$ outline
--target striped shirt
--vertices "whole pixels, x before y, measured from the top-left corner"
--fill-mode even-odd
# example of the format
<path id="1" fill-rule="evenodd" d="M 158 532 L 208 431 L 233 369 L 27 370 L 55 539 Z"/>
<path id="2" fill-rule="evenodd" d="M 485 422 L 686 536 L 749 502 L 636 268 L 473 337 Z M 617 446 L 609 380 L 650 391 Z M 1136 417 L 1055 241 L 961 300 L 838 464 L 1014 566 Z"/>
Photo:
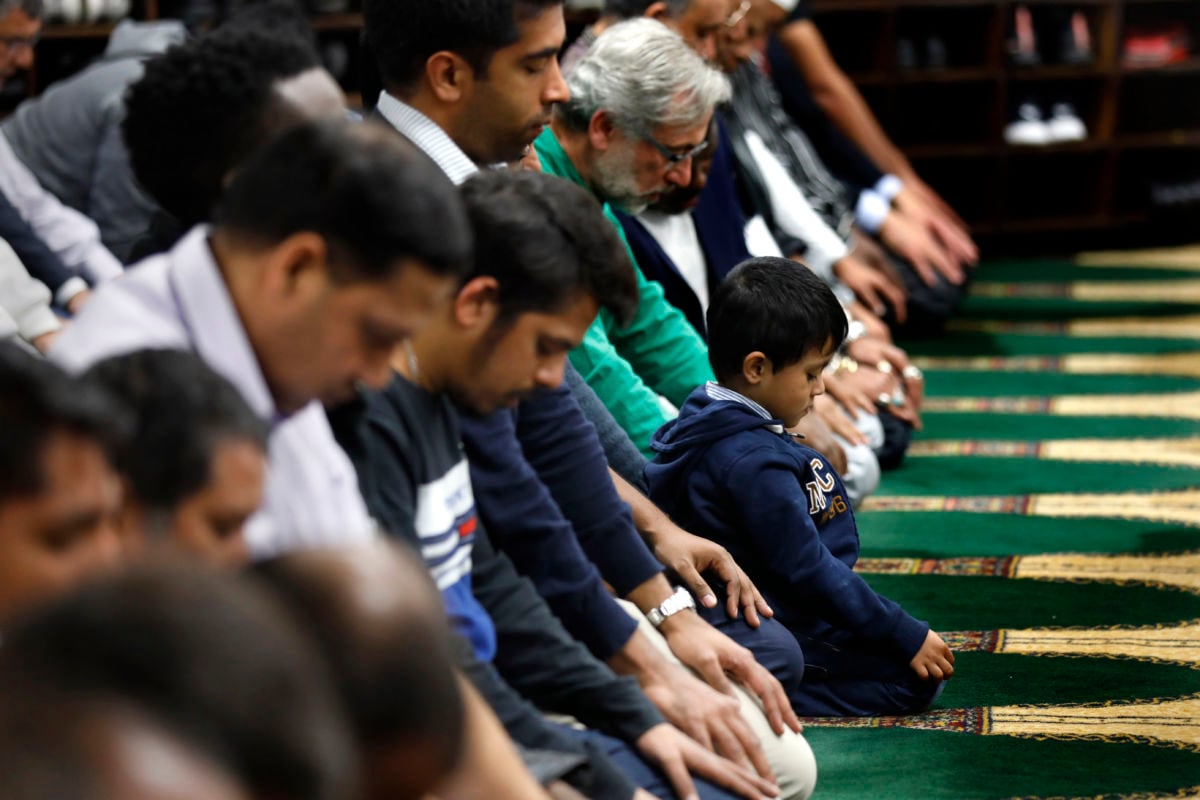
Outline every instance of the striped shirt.
<path id="1" fill-rule="evenodd" d="M 443 129 L 421 112 L 399 100 L 385 91 L 380 96 L 376 110 L 391 125 L 433 160 L 455 185 L 460 185 L 479 171 L 478 167 L 459 147 Z"/>
<path id="2" fill-rule="evenodd" d="M 705 384 L 705 391 L 708 397 L 714 400 L 722 400 L 736 402 L 752 410 L 755 414 L 767 420 L 775 419 L 764 407 L 747 397 L 715 382 L 710 381 Z M 769 430 L 781 434 L 785 432 L 782 425 L 777 423 L 767 426 Z"/>

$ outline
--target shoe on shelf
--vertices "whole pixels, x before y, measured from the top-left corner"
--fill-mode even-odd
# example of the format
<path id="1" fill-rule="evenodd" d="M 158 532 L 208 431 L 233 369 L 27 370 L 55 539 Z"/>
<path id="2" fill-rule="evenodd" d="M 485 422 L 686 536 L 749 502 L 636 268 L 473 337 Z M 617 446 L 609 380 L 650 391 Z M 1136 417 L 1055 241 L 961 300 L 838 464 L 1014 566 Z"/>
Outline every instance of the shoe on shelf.
<path id="1" fill-rule="evenodd" d="M 1032 14 L 1028 6 L 1019 5 L 1014 9 L 1013 24 L 1013 33 L 1008 45 L 1009 56 L 1012 63 L 1017 66 L 1036 66 L 1041 64 Z"/>
<path id="2" fill-rule="evenodd" d="M 1051 143 L 1084 141 L 1087 137 L 1087 128 L 1070 103 L 1066 102 L 1058 102 L 1053 104 L 1050 119 L 1045 123 Z"/>
<path id="3" fill-rule="evenodd" d="M 1071 15 L 1064 30 L 1059 57 L 1061 63 L 1071 65 L 1081 65 L 1091 63 L 1095 57 L 1086 15 L 1081 11 L 1075 11 Z"/>
<path id="4" fill-rule="evenodd" d="M 1051 140 L 1048 126 L 1042 115 L 1040 108 L 1032 102 L 1023 102 L 1018 106 L 1015 117 L 1006 127 L 1004 131 L 1004 140 L 1011 145 L 1036 146 L 1049 144 Z"/>
<path id="5" fill-rule="evenodd" d="M 1124 37 L 1123 46 L 1123 60 L 1126 66 L 1147 68 L 1167 65 L 1187 60 L 1190 56 L 1191 40 L 1188 29 L 1181 23 L 1169 23 L 1161 26 L 1131 26 Z"/>

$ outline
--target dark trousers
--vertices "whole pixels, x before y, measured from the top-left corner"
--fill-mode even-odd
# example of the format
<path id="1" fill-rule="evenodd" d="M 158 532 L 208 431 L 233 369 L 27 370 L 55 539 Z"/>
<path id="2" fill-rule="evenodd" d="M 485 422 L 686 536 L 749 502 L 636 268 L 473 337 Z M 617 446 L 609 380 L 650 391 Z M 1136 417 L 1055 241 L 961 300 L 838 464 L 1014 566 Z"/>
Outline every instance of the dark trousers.
<path id="1" fill-rule="evenodd" d="M 739 644 L 750 650 L 759 662 L 780 681 L 796 713 L 805 716 L 870 716 L 914 713 L 928 708 L 936 699 L 945 683 L 937 681 L 922 681 L 902 659 L 871 644 L 834 630 L 819 638 L 793 632 L 775 619 L 765 619 L 758 629 L 751 628 L 740 618 L 732 621 L 725 612 L 723 599 L 714 609 L 699 609 L 705 619 Z"/>

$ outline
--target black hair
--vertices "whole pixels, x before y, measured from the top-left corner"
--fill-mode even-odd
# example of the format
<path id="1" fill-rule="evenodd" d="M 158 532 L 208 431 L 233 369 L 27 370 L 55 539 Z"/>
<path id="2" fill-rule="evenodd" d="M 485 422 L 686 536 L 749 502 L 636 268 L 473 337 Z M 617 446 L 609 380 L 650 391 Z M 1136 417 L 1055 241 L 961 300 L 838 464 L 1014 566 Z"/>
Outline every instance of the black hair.
<path id="1" fill-rule="evenodd" d="M 518 23 L 552 7 L 562 5 L 562 0 L 384 0 L 364 0 L 365 31 L 369 51 L 375 56 L 385 87 L 404 93 L 414 85 L 424 70 L 424 65 L 433 54 L 442 51 L 454 52 L 464 58 L 480 77 L 484 76 L 495 52 L 519 40 Z"/>
<path id="2" fill-rule="evenodd" d="M 642 16 L 645 12 L 656 0 L 605 0 L 603 11 L 604 16 L 614 17 L 621 19 L 629 19 Z M 691 0 L 664 0 L 669 15 L 675 17 L 682 13 L 690 4 Z"/>
<path id="3" fill-rule="evenodd" d="M 771 361 L 774 372 L 800 361 L 811 350 L 822 350 L 831 338 L 836 349 L 846 338 L 848 326 L 846 314 L 830 288 L 809 269 L 789 259 L 768 257 L 747 260 L 733 269 L 713 294 L 707 314 L 709 359 L 718 380 L 725 381 L 741 374 L 745 356 L 759 350 Z"/>
<path id="4" fill-rule="evenodd" d="M 244 0 L 233 4 L 219 26 L 224 30 L 266 30 L 278 33 L 282 31 L 288 37 L 303 41 L 316 52 L 320 49 L 317 35 L 308 16 L 296 0 Z"/>
<path id="5" fill-rule="evenodd" d="M 31 680 L 66 694 L 125 702 L 171 729 L 237 776 L 253 794 L 305 800 L 339 800 L 355 787 L 357 766 L 352 741 L 322 660 L 273 596 L 241 577 L 216 573 L 187 564 L 162 564 L 134 569 L 103 583 L 93 585 L 32 613 L 6 633 L 0 656 L 0 687 Z"/>
<path id="6" fill-rule="evenodd" d="M 103 448 L 111 462 L 129 430 L 129 418 L 122 406 L 95 385 L 69 376 L 58 367 L 9 342 L 0 342 L 0 501 L 17 496 L 31 496 L 42 489 L 44 477 L 41 467 L 42 452 L 48 439 L 55 433 L 64 432 L 92 439 Z"/>
<path id="7" fill-rule="evenodd" d="M 147 61 L 143 76 L 127 90 L 122 130 L 135 178 L 161 206 L 187 227 L 208 219 L 228 174 L 274 131 L 294 121 L 286 103 L 275 94 L 275 84 L 321 65 L 317 53 L 306 40 L 283 32 L 286 28 L 269 31 L 232 26 L 175 46 Z"/>
<path id="8" fill-rule="evenodd" d="M 441 747 L 448 771 L 460 757 L 464 734 L 464 708 L 455 677 L 448 630 L 437 590 L 423 562 L 405 546 L 392 542 L 378 542 L 378 551 L 313 551 L 296 553 L 255 564 L 254 573 L 276 591 L 325 654 L 360 744 L 366 750 L 407 742 L 424 741 Z M 363 581 L 384 580 L 390 585 L 403 586 L 402 600 L 391 609 L 379 604 L 365 612 L 361 589 Z M 365 555 L 387 570 L 364 576 L 352 564 Z"/>
<path id="9" fill-rule="evenodd" d="M 106 359 L 90 368 L 84 377 L 94 381 L 127 406 L 134 418 L 134 431 L 117 451 L 116 466 L 130 483 L 137 500 L 149 508 L 170 511 L 209 483 L 215 446 L 230 440 L 250 441 L 266 452 L 268 425 L 254 413 L 237 389 L 197 356 L 182 350 L 145 350 Z"/>
<path id="10" fill-rule="evenodd" d="M 465 183 L 461 191 L 475 235 L 476 253 L 473 275 L 495 276 L 499 284 L 500 321 L 510 320 L 523 313 L 556 311 L 580 295 L 590 295 L 622 324 L 632 318 L 637 309 L 638 293 L 633 266 L 621 238 L 592 195 L 569 181 L 535 172 L 483 171 Z"/>
<path id="11" fill-rule="evenodd" d="M 331 248 L 330 262 L 335 278 L 344 281 L 381 279 L 393 274 L 402 259 L 415 259 L 434 273 L 458 277 L 469 263 L 472 237 L 456 188 L 434 163 L 383 125 L 333 120 L 296 126 L 259 151 L 240 168 L 213 216 L 217 228 L 272 245 L 302 231 L 319 233 Z"/>

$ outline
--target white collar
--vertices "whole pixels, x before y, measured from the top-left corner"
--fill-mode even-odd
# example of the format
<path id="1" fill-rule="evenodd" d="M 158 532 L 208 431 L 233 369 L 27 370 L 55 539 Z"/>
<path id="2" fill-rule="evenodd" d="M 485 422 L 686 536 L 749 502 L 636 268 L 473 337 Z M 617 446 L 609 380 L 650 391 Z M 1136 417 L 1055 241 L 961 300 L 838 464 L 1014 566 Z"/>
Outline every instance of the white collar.
<path id="1" fill-rule="evenodd" d="M 391 125 L 431 158 L 455 185 L 460 185 L 479 171 L 479 167 L 468 157 L 443 129 L 421 112 L 384 91 L 377 102 L 377 110 Z"/>
<path id="2" fill-rule="evenodd" d="M 705 392 L 710 399 L 737 402 L 750 409 L 756 414 L 766 420 L 774 420 L 771 414 L 762 406 L 755 401 L 737 392 L 712 381 L 705 383 Z M 785 432 L 782 424 L 774 423 L 767 426 L 772 432 L 781 434 Z"/>

